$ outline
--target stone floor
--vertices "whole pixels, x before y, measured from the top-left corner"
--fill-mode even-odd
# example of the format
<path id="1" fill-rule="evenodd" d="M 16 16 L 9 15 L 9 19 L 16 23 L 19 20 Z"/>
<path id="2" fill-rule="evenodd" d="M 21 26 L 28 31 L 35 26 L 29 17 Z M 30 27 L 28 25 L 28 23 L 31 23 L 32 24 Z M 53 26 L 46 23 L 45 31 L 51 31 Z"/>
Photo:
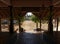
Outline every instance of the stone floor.
<path id="1" fill-rule="evenodd" d="M 56 41 L 55 41 L 53 36 L 52 35 L 44 34 L 46 33 L 41 33 L 35 34 L 37 33 L 33 34 L 35 33 L 29 33 L 24 32 L 20 33 L 16 34 L 16 33 L 11 36 L 7 41 L 6 44 L 56 44 Z"/>

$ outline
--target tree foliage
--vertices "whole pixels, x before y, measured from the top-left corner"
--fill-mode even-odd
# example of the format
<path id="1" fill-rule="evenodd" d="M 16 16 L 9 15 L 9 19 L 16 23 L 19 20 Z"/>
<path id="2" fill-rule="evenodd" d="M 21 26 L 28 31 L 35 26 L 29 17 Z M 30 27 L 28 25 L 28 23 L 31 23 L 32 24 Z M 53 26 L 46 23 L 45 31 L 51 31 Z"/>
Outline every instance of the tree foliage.
<path id="1" fill-rule="evenodd" d="M 39 23 L 39 18 L 33 15 L 31 16 L 31 20 L 37 23 L 38 21 Z"/>

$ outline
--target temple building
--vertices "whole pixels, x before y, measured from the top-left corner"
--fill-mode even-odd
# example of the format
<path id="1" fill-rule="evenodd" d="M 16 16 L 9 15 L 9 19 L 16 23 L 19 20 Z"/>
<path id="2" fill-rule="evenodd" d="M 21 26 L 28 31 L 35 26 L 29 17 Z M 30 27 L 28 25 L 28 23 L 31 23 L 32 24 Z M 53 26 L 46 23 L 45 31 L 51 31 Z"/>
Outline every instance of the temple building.
<path id="1" fill-rule="evenodd" d="M 60 22 L 60 0 L 0 0 L 0 44 L 6 44 L 4 43 L 9 44 L 60 44 L 60 34 L 59 36 L 60 32 L 59 30 L 60 28 L 59 29 Z M 23 17 L 24 16 L 29 12 L 32 12 L 35 16 L 39 18 L 39 21 L 40 27 L 35 30 L 36 31 L 41 32 L 37 34 L 38 33 L 33 34 L 29 33 L 31 34 L 24 32 L 25 30 L 24 31 L 22 27 L 21 29 L 21 20 Z M 43 30 L 42 27 L 42 22 L 45 22 L 43 21 L 47 21 L 47 26 L 48 24 L 47 28 L 48 27 L 47 31 Z M 9 24 L 7 25 L 8 27 L 7 31 L 9 32 L 4 32 L 3 33 L 3 29 L 6 31 L 4 28 L 6 27 L 6 26 L 2 24 Z M 17 23 L 18 21 L 18 27 L 15 31 L 14 28 L 14 24 Z M 19 33 L 16 33 L 17 30 L 19 30 Z M 44 25 L 43 29 L 45 27 Z M 55 31 L 53 30 L 55 29 Z M 54 27 L 55 25 L 55 28 Z M 9 39 L 10 38 L 12 39 Z"/>

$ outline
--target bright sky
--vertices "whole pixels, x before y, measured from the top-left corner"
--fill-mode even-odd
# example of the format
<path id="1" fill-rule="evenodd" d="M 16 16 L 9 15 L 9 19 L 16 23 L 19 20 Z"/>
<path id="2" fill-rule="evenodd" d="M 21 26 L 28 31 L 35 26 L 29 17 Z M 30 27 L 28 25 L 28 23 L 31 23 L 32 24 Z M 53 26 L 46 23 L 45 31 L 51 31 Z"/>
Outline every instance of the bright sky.
<path id="1" fill-rule="evenodd" d="M 27 15 L 30 16 L 34 14 L 31 12 L 27 12 L 26 15 L 27 17 Z"/>

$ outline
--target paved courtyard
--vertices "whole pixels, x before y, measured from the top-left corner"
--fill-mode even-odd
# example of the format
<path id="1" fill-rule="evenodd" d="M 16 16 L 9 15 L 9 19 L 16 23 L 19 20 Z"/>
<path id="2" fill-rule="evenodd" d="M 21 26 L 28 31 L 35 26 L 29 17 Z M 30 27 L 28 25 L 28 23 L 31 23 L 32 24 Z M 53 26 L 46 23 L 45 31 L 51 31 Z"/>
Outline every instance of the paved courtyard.
<path id="1" fill-rule="evenodd" d="M 35 33 L 37 31 L 33 31 L 36 29 L 36 23 L 32 21 L 24 21 L 21 26 L 26 32 L 30 32 Z M 1 25 L 2 27 L 2 31 L 4 32 L 8 32 L 9 30 L 8 31 L 9 26 L 7 25 Z M 46 23 L 41 23 L 42 24 L 41 28 L 46 31 L 48 30 L 48 24 Z M 18 27 L 19 30 L 19 26 L 16 24 L 14 24 L 14 29 L 15 31 Z M 54 23 L 53 25 L 53 27 L 54 25 L 53 30 L 56 31 L 56 27 Z M 59 25 L 58 29 L 60 32 L 60 22 Z M 39 22 L 38 25 L 38 29 L 40 27 L 40 23 Z M 19 32 L 18 30 L 17 32 Z"/>

